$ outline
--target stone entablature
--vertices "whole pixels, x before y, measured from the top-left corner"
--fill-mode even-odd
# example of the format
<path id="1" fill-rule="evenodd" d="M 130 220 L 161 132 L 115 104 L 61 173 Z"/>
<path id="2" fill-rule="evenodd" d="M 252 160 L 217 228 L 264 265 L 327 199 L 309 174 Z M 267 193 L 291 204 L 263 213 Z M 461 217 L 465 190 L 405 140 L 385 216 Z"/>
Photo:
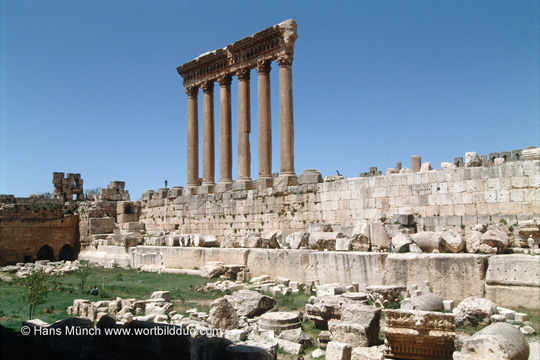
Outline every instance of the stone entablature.
<path id="1" fill-rule="evenodd" d="M 455 318 L 453 314 L 446 314 L 434 312 L 409 310 L 386 310 L 386 323 L 387 329 L 385 333 L 385 356 L 392 358 L 425 360 L 430 359 L 436 360 L 451 359 L 454 349 L 454 341 L 456 336 L 455 329 Z"/>
<path id="2" fill-rule="evenodd" d="M 186 88 L 192 86 L 200 87 L 207 81 L 217 81 L 219 75 L 224 73 L 233 74 L 240 69 L 246 68 L 253 69 L 257 67 L 259 60 L 275 61 L 281 55 L 293 56 L 294 52 L 294 43 L 298 36 L 296 30 L 297 26 L 295 20 L 286 20 L 286 21 L 261 31 L 251 36 L 244 38 L 222 48 L 201 55 L 195 59 L 178 67 L 177 70 L 184 80 L 184 85 Z"/>

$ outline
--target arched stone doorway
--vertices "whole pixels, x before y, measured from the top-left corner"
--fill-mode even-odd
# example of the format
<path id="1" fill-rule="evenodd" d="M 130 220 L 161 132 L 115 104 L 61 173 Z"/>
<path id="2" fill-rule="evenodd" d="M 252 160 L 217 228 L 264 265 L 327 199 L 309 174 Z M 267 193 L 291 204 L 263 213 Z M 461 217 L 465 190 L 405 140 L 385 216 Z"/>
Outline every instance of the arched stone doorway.
<path id="1" fill-rule="evenodd" d="M 47 260 L 54 261 L 54 253 L 53 249 L 49 246 L 48 245 L 44 245 L 44 246 L 40 248 L 37 254 L 37 260 Z"/>
<path id="2" fill-rule="evenodd" d="M 72 261 L 76 259 L 75 252 L 74 248 L 71 246 L 66 244 L 60 249 L 59 256 L 59 260 L 61 260 Z"/>

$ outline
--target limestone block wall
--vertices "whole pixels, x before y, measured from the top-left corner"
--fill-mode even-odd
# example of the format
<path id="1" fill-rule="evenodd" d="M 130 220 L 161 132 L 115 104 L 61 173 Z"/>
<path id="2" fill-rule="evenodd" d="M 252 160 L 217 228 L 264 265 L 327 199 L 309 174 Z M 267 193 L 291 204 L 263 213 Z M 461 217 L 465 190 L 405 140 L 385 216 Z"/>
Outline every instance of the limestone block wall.
<path id="1" fill-rule="evenodd" d="M 401 254 L 389 255 L 385 253 L 350 252 L 273 249 L 235 249 L 140 246 L 128 249 L 132 267 L 143 265 L 163 265 L 170 268 L 192 269 L 197 268 L 202 269 L 207 261 L 221 261 L 228 265 L 246 265 L 254 277 L 268 275 L 273 278 L 284 277 L 294 281 L 306 282 L 318 280 L 319 284 L 336 283 L 350 285 L 356 282 L 361 286 L 388 284 L 409 286 L 415 284 L 422 290 L 425 281 L 429 281 L 433 291 L 446 299 L 461 300 L 470 296 L 483 296 L 489 256 L 470 254 Z M 540 284 L 531 286 L 531 291 L 539 291 Z M 85 258 L 92 256 L 87 252 Z M 505 258 L 507 255 L 493 258 Z M 527 290 L 524 296 L 532 292 Z M 494 268 L 495 274 L 500 271 Z M 521 268 L 518 261 L 516 267 Z M 520 259 L 527 256 L 519 255 Z"/>
<path id="2" fill-rule="evenodd" d="M 145 224 L 147 231 L 176 230 L 186 233 L 212 233 L 222 241 L 226 238 L 244 236 L 249 232 L 261 232 L 265 230 L 281 230 L 289 232 L 303 230 L 306 224 L 316 222 L 334 223 L 345 226 L 361 223 L 382 213 L 389 215 L 398 214 L 416 214 L 419 230 L 439 230 L 445 227 L 456 227 L 505 219 L 509 222 L 528 220 L 540 216 L 540 160 L 510 162 L 494 166 L 435 170 L 424 172 L 391 174 L 378 176 L 353 178 L 315 184 L 249 190 L 231 191 L 220 193 L 171 197 L 168 192 L 158 192 L 150 199 L 143 197 L 140 221 Z"/>
<path id="3" fill-rule="evenodd" d="M 38 253 L 43 246 L 51 247 L 53 259 L 68 258 L 73 258 L 79 249 L 78 217 L 71 215 L 73 210 L 65 209 L 63 205 L 54 203 L 43 204 L 41 199 L 33 204 L 29 201 L 20 201 L 24 204 L 3 204 L 0 209 L 0 265 L 12 264 L 22 262 L 34 261 L 38 259 Z"/>
<path id="4" fill-rule="evenodd" d="M 540 308 L 540 256 L 507 255 L 507 256 L 490 257 L 488 270 L 486 276 L 486 287 L 485 289 L 486 297 L 498 304 L 499 303 L 505 303 L 512 307 L 525 306 L 531 308 Z"/>

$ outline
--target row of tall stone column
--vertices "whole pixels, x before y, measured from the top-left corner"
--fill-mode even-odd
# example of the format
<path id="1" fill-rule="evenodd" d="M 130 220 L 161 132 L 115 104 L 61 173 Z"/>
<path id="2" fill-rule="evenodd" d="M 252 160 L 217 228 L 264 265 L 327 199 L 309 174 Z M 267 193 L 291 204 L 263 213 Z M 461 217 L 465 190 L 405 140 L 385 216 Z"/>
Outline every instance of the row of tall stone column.
<path id="1" fill-rule="evenodd" d="M 214 82 L 218 82 L 220 88 L 219 95 L 219 157 L 220 171 L 219 184 L 224 191 L 232 188 L 232 161 L 231 90 L 232 74 L 220 74 L 216 79 L 204 82 L 201 87 L 203 94 L 203 158 L 202 185 L 213 191 L 215 183 L 214 98 Z M 276 60 L 279 66 L 280 108 L 280 182 L 285 185 L 292 185 L 296 183 L 296 177 L 294 169 L 294 128 L 292 78 L 292 55 L 280 54 Z M 259 186 L 267 187 L 272 185 L 272 135 L 270 82 L 271 60 L 261 58 L 257 63 L 256 70 L 258 74 L 258 163 L 259 171 L 258 176 Z M 234 74 L 238 79 L 238 171 L 237 182 L 241 187 L 248 188 L 252 186 L 250 141 L 249 136 L 251 128 L 250 79 L 251 68 L 244 67 L 236 70 Z M 199 86 L 189 86 L 185 89 L 188 97 L 187 134 L 187 187 L 199 187 L 198 100 Z"/>

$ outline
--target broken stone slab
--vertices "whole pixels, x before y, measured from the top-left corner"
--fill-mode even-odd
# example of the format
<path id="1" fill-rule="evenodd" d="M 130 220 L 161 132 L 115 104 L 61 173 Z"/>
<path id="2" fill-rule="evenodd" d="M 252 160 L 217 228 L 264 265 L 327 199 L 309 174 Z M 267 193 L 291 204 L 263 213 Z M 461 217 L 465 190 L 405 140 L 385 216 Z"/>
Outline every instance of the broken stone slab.
<path id="1" fill-rule="evenodd" d="M 326 351 L 326 360 L 351 360 L 352 346 L 348 344 L 334 341 L 330 341 L 327 346 Z"/>
<path id="2" fill-rule="evenodd" d="M 432 293 L 422 295 L 405 299 L 400 303 L 400 309 L 405 310 L 411 310 L 434 311 L 442 311 L 444 308 L 443 299 L 437 295 Z"/>
<path id="3" fill-rule="evenodd" d="M 411 238 L 408 234 L 403 232 L 400 232 L 392 238 L 392 241 L 393 251 L 397 253 L 404 250 L 408 250 L 409 247 L 413 242 Z"/>
<path id="4" fill-rule="evenodd" d="M 327 296 L 339 295 L 347 292 L 347 287 L 338 283 L 334 283 L 336 284 L 326 284 L 320 285 L 316 287 L 316 291 L 317 297 L 321 298 Z"/>
<path id="5" fill-rule="evenodd" d="M 397 302 L 402 293 L 406 293 L 408 289 L 404 286 L 394 285 L 372 285 L 365 288 L 368 294 L 368 299 L 376 306 L 382 308 L 386 308 L 390 303 Z"/>
<path id="6" fill-rule="evenodd" d="M 453 310 L 456 320 L 456 325 L 475 326 L 484 326 L 490 324 L 490 317 L 494 314 L 498 314 L 497 306 L 491 301 L 487 299 L 478 297 L 470 297 L 465 299 Z"/>
<path id="7" fill-rule="evenodd" d="M 279 242 L 281 242 L 282 241 L 283 233 L 282 231 L 277 231 L 265 230 L 261 235 L 262 242 L 261 243 L 261 247 L 266 248 L 279 248 Z"/>
<path id="8" fill-rule="evenodd" d="M 411 239 L 416 245 L 420 247 L 423 252 L 431 253 L 435 251 L 440 251 L 442 247 L 442 239 L 440 233 L 434 232 L 424 231 L 426 232 L 421 232 L 411 235 Z"/>
<path id="9" fill-rule="evenodd" d="M 171 298 L 170 291 L 156 291 L 152 293 L 151 298 L 152 299 L 162 299 L 167 302 L 170 301 L 170 296 Z"/>
<path id="10" fill-rule="evenodd" d="M 241 290 L 225 297 L 232 305 L 236 310 L 239 316 L 244 316 L 250 318 L 261 315 L 274 307 L 276 303 L 275 299 L 261 294 L 255 291 L 249 290 Z"/>
<path id="11" fill-rule="evenodd" d="M 509 244 L 508 237 L 503 231 L 496 229 L 489 230 L 481 236 L 481 245 L 488 245 L 492 247 L 496 247 L 498 252 L 501 253 L 505 251 Z"/>
<path id="12" fill-rule="evenodd" d="M 301 172 L 303 173 L 298 176 L 298 183 L 299 185 L 308 184 L 313 184 L 322 183 L 323 181 L 322 175 L 318 170 L 314 169 L 308 169 Z"/>
<path id="13" fill-rule="evenodd" d="M 224 334 L 225 338 L 235 342 L 245 341 L 247 339 L 248 335 L 248 330 L 246 329 L 234 329 L 230 330 L 226 330 Z"/>
<path id="14" fill-rule="evenodd" d="M 444 246 L 447 251 L 452 253 L 456 253 L 460 252 L 464 250 L 466 245 L 462 237 L 457 231 L 452 230 L 448 230 L 442 232 L 441 236 Z"/>
<path id="15" fill-rule="evenodd" d="M 268 342 L 257 342 L 250 341 L 243 343 L 233 344 L 226 347 L 224 357 L 226 359 L 239 359 L 262 360 L 275 360 L 277 357 L 278 346 L 277 342 L 272 343 Z"/>
<path id="16" fill-rule="evenodd" d="M 308 223 L 305 228 L 305 231 L 310 234 L 316 232 L 332 232 L 333 228 L 332 224 L 326 223 Z"/>
<path id="17" fill-rule="evenodd" d="M 295 232 L 290 234 L 286 237 L 285 244 L 289 246 L 292 249 L 298 249 L 301 247 L 307 246 L 309 243 L 309 233 L 304 231 L 298 231 L 300 232 Z"/>
<path id="18" fill-rule="evenodd" d="M 211 278 L 218 277 L 224 274 L 226 270 L 224 266 L 224 263 L 220 261 L 213 261 L 211 262 L 207 262 L 202 269 L 201 274 L 201 276 L 208 278 Z"/>
<path id="19" fill-rule="evenodd" d="M 219 328 L 223 330 L 231 330 L 237 328 L 239 325 L 239 318 L 236 310 L 226 298 L 219 298 L 214 300 L 211 305 L 207 322 L 215 328 Z"/>
<path id="20" fill-rule="evenodd" d="M 309 238 L 309 245 L 312 249 L 321 250 L 328 250 L 332 251 L 336 250 L 336 242 L 338 238 L 342 238 L 345 236 L 340 232 L 312 232 Z"/>
<path id="21" fill-rule="evenodd" d="M 354 347 L 351 356 L 351 360 L 384 360 L 384 347 L 382 346 L 377 347 L 376 345 L 371 347 Z"/>
<path id="22" fill-rule="evenodd" d="M 325 330 L 328 329 L 328 321 L 332 319 L 341 319 L 342 307 L 346 304 L 352 303 L 354 301 L 341 296 L 326 296 L 321 298 L 314 298 L 313 304 L 309 303 L 305 305 L 306 315 L 308 318 L 314 321 L 317 328 Z"/>
<path id="23" fill-rule="evenodd" d="M 328 327 L 331 334 L 331 340 L 348 344 L 352 346 L 369 346 L 375 344 L 370 344 L 365 326 L 352 321 L 345 321 L 332 319 L 328 323 Z"/>
<path id="24" fill-rule="evenodd" d="M 289 330 L 284 330 L 279 334 L 279 338 L 290 341 L 294 343 L 301 344 L 303 350 L 313 346 L 313 340 L 309 334 L 305 332 L 300 328 Z"/>
<path id="25" fill-rule="evenodd" d="M 374 220 L 369 223 L 370 229 L 370 235 L 371 247 L 375 246 L 381 249 L 388 249 L 388 241 L 390 238 L 387 233 L 384 223 L 380 220 Z"/>
<path id="26" fill-rule="evenodd" d="M 473 253 L 477 252 L 479 247 L 480 247 L 481 242 L 482 232 L 478 231 L 466 231 L 465 233 L 464 242 L 465 240 L 466 251 L 469 253 Z"/>
<path id="27" fill-rule="evenodd" d="M 374 306 L 361 305 L 352 303 L 354 304 L 345 304 L 342 309 L 341 320 L 361 325 L 364 329 L 362 343 L 367 345 L 356 345 L 359 346 L 369 346 L 376 345 L 378 341 L 378 336 L 380 328 L 380 324 L 381 310 Z"/>
<path id="28" fill-rule="evenodd" d="M 489 359 L 512 360 L 525 360 L 529 359 L 530 348 L 524 335 L 517 328 L 510 324 L 501 322 L 490 325 L 476 333 L 470 338 L 465 341 L 460 352 L 454 353 L 454 360 L 485 360 Z"/>

